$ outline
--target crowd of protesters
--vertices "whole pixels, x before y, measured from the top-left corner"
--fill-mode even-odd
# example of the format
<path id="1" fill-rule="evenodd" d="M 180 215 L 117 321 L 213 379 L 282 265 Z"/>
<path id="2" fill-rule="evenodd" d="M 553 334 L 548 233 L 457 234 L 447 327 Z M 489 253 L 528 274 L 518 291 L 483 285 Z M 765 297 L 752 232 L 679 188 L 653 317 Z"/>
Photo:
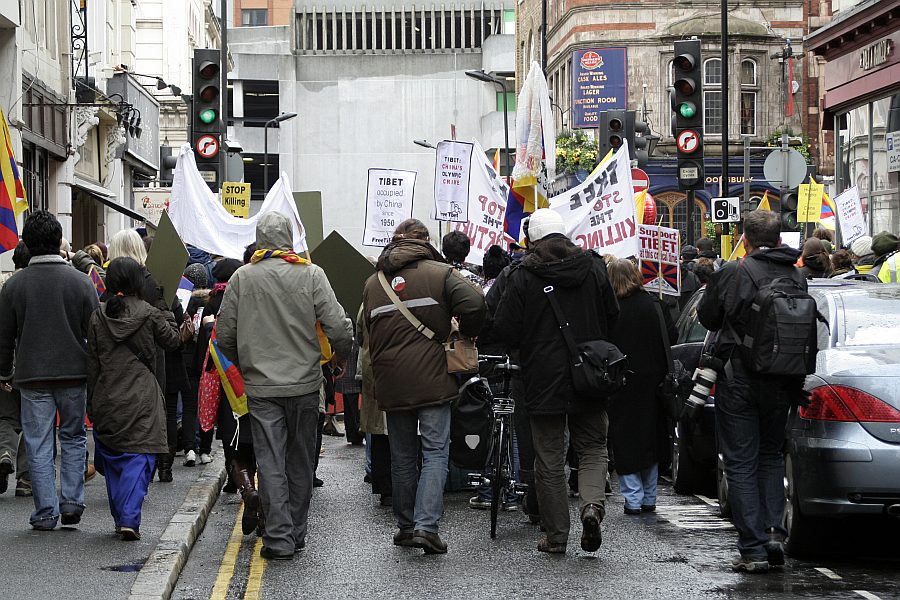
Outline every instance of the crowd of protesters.
<path id="1" fill-rule="evenodd" d="M 523 503 L 516 495 L 503 499 L 504 509 L 521 509 L 544 532 L 537 543 L 539 552 L 566 553 L 570 535 L 569 496 L 579 497 L 580 547 L 592 553 L 600 548 L 612 472 L 616 473 L 626 516 L 656 511 L 658 478 L 667 466 L 658 389 L 669 370 L 667 346 L 675 341 L 674 318 L 696 290 L 707 287 L 699 318 L 711 331 L 741 320 L 745 305 L 735 300 L 752 285 L 704 239 L 682 249 L 681 300 L 669 301 L 646 292 L 637 262 L 584 250 L 568 239 L 560 214 L 540 208 L 525 223 L 525 246 L 489 247 L 480 266 L 468 265 L 469 237 L 455 230 L 442 238 L 439 252 L 426 225 L 414 218 L 403 222 L 373 264 L 375 272 L 364 284 L 362 306 L 341 306 L 323 270 L 293 248 L 291 221 L 276 212 L 263 215 L 242 261 L 192 248 L 184 276 L 194 288 L 187 303 L 160 287 L 146 265 L 151 238 L 131 229 L 72 253 L 55 216 L 42 210 L 29 215 L 13 257 L 16 271 L 0 282 L 0 494 L 15 473 L 15 495 L 34 497 L 30 525 L 37 531 L 78 525 L 85 507 L 84 484 L 98 471 L 105 479 L 114 528 L 124 541 L 140 539 L 142 504 L 153 479 L 169 484 L 178 453 L 185 468 L 212 462 L 214 438 L 221 441 L 229 476 L 223 492 L 240 494 L 244 504 L 242 533 L 262 536 L 262 557 L 288 561 L 306 546 L 312 489 L 325 483 L 315 475 L 324 433 L 342 434 L 326 410 L 342 397 L 346 440 L 366 449 L 366 482 L 397 518 L 393 544 L 439 555 L 449 550 L 440 533 L 450 462 L 451 418 L 462 380 L 448 369 L 445 343 L 453 333 L 476 340 L 483 352 L 508 355 L 522 370 L 514 379 L 517 478 L 529 487 Z M 779 523 L 762 522 L 758 514 L 779 516 L 774 481 L 731 471 L 741 461 L 766 463 L 769 475 L 778 471 L 777 460 L 765 450 L 775 429 L 743 428 L 729 419 L 728 411 L 790 393 L 736 365 L 721 385 L 719 426 L 729 439 L 723 448 L 726 471 L 735 494 L 735 520 L 741 539 L 734 569 L 755 573 L 783 563 Z M 797 281 L 827 277 L 896 282 L 900 239 L 889 233 L 860 237 L 837 251 L 830 231 L 819 229 L 798 251 L 780 245 L 775 214 L 756 211 L 747 216 L 743 243 L 749 260 Z M 576 343 L 607 339 L 629 358 L 629 374 L 624 388 L 607 398 L 575 393 L 563 327 L 570 327 Z M 490 507 L 490 490 L 481 488 L 468 504 L 477 510 Z M 747 439 L 763 443 L 756 456 L 747 456 Z M 92 427 L 94 457 L 88 454 L 86 418 Z"/>

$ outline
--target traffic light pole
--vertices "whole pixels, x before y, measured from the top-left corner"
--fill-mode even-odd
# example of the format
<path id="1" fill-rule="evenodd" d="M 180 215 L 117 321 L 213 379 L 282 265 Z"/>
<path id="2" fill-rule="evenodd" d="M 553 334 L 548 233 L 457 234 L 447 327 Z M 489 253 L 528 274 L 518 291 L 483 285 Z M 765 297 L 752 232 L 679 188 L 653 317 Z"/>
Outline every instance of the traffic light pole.
<path id="1" fill-rule="evenodd" d="M 227 132 L 227 92 L 228 52 L 228 0 L 221 0 L 220 8 L 221 12 L 221 65 L 220 69 L 221 75 L 221 107 L 220 114 L 223 125 L 222 142 L 221 146 L 223 150 L 220 154 L 221 181 L 219 185 L 221 189 L 221 183 L 228 181 L 227 174 L 227 155 L 224 151 L 226 141 L 228 137 Z"/>
<path id="2" fill-rule="evenodd" d="M 696 190 L 690 189 L 686 191 L 687 215 L 686 225 L 687 229 L 687 244 L 694 245 L 695 241 L 694 228 L 695 191 Z"/>
<path id="3" fill-rule="evenodd" d="M 722 88 L 722 148 L 721 193 L 723 197 L 729 196 L 729 79 L 728 40 L 728 9 L 727 0 L 721 0 L 721 54 Z"/>

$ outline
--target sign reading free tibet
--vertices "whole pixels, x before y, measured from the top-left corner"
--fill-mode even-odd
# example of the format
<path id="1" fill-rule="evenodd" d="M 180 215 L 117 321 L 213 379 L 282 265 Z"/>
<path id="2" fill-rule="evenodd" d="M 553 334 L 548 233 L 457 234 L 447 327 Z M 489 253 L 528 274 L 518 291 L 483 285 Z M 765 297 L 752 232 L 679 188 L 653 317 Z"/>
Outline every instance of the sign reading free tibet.
<path id="1" fill-rule="evenodd" d="M 596 128 L 599 124 L 599 113 L 606 110 L 627 108 L 627 48 L 598 48 L 573 51 L 572 66 L 572 128 Z"/>

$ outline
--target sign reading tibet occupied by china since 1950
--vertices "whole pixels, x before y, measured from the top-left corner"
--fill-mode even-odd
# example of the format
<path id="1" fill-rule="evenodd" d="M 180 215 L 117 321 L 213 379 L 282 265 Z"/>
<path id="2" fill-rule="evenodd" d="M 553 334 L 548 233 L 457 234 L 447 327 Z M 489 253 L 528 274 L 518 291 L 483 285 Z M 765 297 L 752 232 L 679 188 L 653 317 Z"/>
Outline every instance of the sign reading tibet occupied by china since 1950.
<path id="1" fill-rule="evenodd" d="M 573 51 L 572 66 L 572 128 L 596 128 L 599 124 L 599 113 L 606 110 L 627 108 L 627 48 L 598 48 Z"/>

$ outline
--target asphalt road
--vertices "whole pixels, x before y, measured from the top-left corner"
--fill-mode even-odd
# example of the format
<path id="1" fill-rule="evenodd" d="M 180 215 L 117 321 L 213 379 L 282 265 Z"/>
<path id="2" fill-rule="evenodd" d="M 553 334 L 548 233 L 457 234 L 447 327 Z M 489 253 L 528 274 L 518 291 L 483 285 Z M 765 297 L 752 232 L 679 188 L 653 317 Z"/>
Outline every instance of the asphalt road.
<path id="1" fill-rule="evenodd" d="M 829 554 L 803 561 L 789 559 L 784 570 L 763 576 L 737 575 L 729 569 L 736 533 L 730 523 L 719 518 L 712 500 L 674 495 L 669 484 L 660 485 L 659 513 L 625 517 L 620 496 L 609 496 L 603 546 L 597 554 L 584 553 L 578 546 L 580 528 L 575 525 L 566 556 L 547 556 L 534 549 L 541 533 L 518 512 L 502 514 L 497 540 L 488 538 L 489 513 L 468 509 L 466 492 L 447 494 L 441 533 L 450 548 L 445 556 L 424 556 L 420 550 L 398 548 L 390 544 L 395 525 L 390 509 L 380 507 L 364 481 L 364 449 L 328 437 L 318 473 L 327 484 L 315 491 L 307 547 L 293 562 L 267 562 L 259 558 L 257 538 L 233 533 L 240 504 L 236 495 L 222 495 L 183 572 L 173 597 L 181 600 L 259 598 L 481 598 L 496 595 L 518 598 L 753 598 L 862 598 L 887 600 L 900 597 L 900 564 L 897 523 L 883 522 L 873 525 L 847 524 L 835 528 L 836 543 Z M 572 517 L 575 524 L 577 504 L 572 500 Z"/>

